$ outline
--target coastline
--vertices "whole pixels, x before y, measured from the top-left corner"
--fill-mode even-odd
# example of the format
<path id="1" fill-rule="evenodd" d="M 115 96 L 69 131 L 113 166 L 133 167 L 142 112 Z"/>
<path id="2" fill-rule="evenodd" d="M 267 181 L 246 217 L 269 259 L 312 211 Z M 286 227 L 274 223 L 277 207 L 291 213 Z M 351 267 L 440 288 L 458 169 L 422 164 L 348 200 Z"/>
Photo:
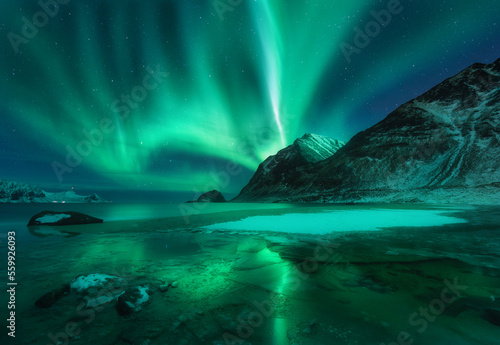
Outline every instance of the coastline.
<path id="1" fill-rule="evenodd" d="M 340 212 L 362 208 L 379 208 L 384 205 L 359 206 L 318 205 L 314 204 L 273 209 L 220 212 L 192 215 L 188 227 L 183 217 L 115 221 L 89 225 L 50 227 L 60 232 L 75 233 L 73 237 L 52 236 L 31 238 L 18 243 L 18 301 L 16 317 L 19 321 L 17 333 L 26 345 L 48 345 L 53 337 L 74 344 L 142 343 L 149 339 L 149 344 L 180 343 L 204 344 L 225 343 L 224 337 L 232 336 L 252 343 L 276 345 L 275 334 L 285 334 L 292 344 L 315 344 L 334 340 L 351 344 L 375 340 L 393 342 L 401 331 L 407 331 L 415 339 L 427 344 L 433 339 L 456 339 L 458 332 L 474 343 L 495 344 L 497 329 L 484 316 L 487 311 L 497 308 L 495 300 L 500 296 L 500 266 L 498 237 L 500 208 L 433 206 L 424 207 L 428 209 L 452 210 L 470 223 L 415 228 L 397 227 L 375 232 L 340 232 L 327 235 L 262 232 L 201 230 L 202 226 L 255 216 L 294 213 L 320 213 L 336 209 Z M 124 289 L 147 285 L 150 289 L 150 300 L 143 309 L 127 317 L 119 316 L 112 301 L 97 308 L 79 308 L 86 296 L 72 291 L 46 310 L 34 306 L 41 296 L 79 277 L 93 274 L 116 275 L 125 282 Z M 428 326 L 425 332 L 419 333 L 419 327 L 408 325 L 408 318 L 416 313 L 415 323 L 426 319 L 419 314 L 419 308 L 433 302 L 448 285 L 467 286 Z M 247 320 L 250 312 L 260 316 L 259 322 L 243 333 L 239 320 Z M 75 322 L 79 335 L 64 333 L 67 322 Z M 393 205 L 394 210 L 414 209 L 415 205 Z M 169 286 L 163 292 L 160 286 Z"/>

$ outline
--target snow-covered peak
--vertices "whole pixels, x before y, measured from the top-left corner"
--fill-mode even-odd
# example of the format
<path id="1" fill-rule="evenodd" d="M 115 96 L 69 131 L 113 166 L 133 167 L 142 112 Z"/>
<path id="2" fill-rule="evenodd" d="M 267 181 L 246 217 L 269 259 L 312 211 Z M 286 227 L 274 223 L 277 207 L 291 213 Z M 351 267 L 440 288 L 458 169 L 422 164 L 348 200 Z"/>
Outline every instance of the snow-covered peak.
<path id="1" fill-rule="evenodd" d="M 268 157 L 259 167 L 259 169 L 262 173 L 267 174 L 279 164 L 292 164 L 296 166 L 311 163 L 315 163 L 326 159 L 330 157 L 340 148 L 345 144 L 343 142 L 319 135 L 307 133 L 304 136 L 298 139 L 291 145 L 281 150 L 275 155 Z"/>
<path id="2" fill-rule="evenodd" d="M 301 175 L 303 170 L 318 162 L 323 161 L 333 156 L 345 143 L 319 135 L 307 133 L 302 137 L 298 139 L 291 145 L 281 150 L 275 155 L 269 157 L 261 164 L 249 183 L 242 191 L 239 195 L 251 194 L 256 195 L 269 193 L 271 188 L 282 185 L 286 187 L 289 184 L 293 184 L 296 179 Z"/>
<path id="3" fill-rule="evenodd" d="M 343 142 L 316 134 L 306 133 L 303 137 L 296 140 L 294 144 L 298 149 L 302 156 L 309 162 L 317 162 L 326 159 L 330 157 L 339 149 L 344 146 Z"/>
<path id="4" fill-rule="evenodd" d="M 250 182 L 241 192 L 237 200 L 302 202 L 323 201 L 339 202 L 353 201 L 376 202 L 384 201 L 399 202 L 452 202 L 497 203 L 500 198 L 500 101 L 500 59 L 491 64 L 474 64 L 455 76 L 444 81 L 419 97 L 401 106 L 377 124 L 355 135 L 342 149 L 325 159 L 334 143 L 313 134 L 307 134 L 290 146 L 264 162 Z"/>

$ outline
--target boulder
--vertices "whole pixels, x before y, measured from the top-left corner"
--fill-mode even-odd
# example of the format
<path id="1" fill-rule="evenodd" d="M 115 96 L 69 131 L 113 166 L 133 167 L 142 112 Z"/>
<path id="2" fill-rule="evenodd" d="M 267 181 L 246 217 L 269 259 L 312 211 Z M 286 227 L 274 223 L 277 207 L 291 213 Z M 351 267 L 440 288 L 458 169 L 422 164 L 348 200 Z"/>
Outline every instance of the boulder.
<path id="1" fill-rule="evenodd" d="M 70 286 L 71 285 L 67 284 L 59 288 L 57 288 L 47 293 L 41 297 L 35 302 L 35 306 L 39 307 L 40 308 L 49 308 L 53 305 L 63 296 L 70 293 Z"/>
<path id="2" fill-rule="evenodd" d="M 198 198 L 197 202 L 213 202 L 215 203 L 226 202 L 226 200 L 222 194 L 218 191 L 217 190 L 213 190 L 211 191 L 203 194 Z"/>
<path id="3" fill-rule="evenodd" d="M 29 221 L 28 226 L 41 225 L 55 225 L 59 226 L 64 225 L 75 225 L 84 224 L 101 223 L 104 221 L 102 219 L 96 218 L 82 213 L 69 211 L 65 212 L 43 211 L 33 216 Z"/>
<path id="4" fill-rule="evenodd" d="M 500 326 L 500 310 L 496 309 L 486 309 L 483 318 L 488 321 L 492 324 L 498 326 Z"/>
<path id="5" fill-rule="evenodd" d="M 119 315 L 125 316 L 141 310 L 147 302 L 149 302 L 150 298 L 149 294 L 150 290 L 149 286 L 140 286 L 133 288 L 128 289 L 123 292 L 119 297 L 116 305 L 116 309 Z"/>

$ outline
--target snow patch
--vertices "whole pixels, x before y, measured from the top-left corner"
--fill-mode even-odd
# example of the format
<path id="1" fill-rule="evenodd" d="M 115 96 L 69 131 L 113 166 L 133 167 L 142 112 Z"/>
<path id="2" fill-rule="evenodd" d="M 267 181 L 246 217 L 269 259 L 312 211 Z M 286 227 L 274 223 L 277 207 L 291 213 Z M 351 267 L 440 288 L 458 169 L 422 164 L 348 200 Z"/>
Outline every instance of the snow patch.
<path id="1" fill-rule="evenodd" d="M 35 220 L 43 224 L 50 223 L 55 223 L 63 219 L 69 218 L 72 216 L 68 214 L 54 214 L 50 215 L 46 215 Z"/>
<path id="2" fill-rule="evenodd" d="M 109 275 L 101 274 L 91 274 L 87 276 L 80 276 L 75 279 L 70 285 L 71 289 L 74 289 L 78 291 L 82 291 L 94 287 L 100 287 L 104 285 L 109 280 L 116 279 L 119 277 Z"/>

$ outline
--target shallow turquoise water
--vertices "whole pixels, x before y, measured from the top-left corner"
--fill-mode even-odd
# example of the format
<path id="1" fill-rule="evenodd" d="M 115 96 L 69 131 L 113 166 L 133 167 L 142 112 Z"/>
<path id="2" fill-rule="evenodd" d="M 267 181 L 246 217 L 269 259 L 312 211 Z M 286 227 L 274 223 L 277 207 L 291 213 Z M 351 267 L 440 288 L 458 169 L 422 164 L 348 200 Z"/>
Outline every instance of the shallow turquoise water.
<path id="1" fill-rule="evenodd" d="M 246 339 L 247 343 L 265 345 L 370 344 L 391 343 L 401 331 L 409 331 L 416 344 L 496 345 L 500 329 L 485 319 L 485 310 L 500 309 L 500 207 L 459 207 L 364 205 L 288 205 L 230 204 L 205 206 L 198 226 L 178 227 L 179 205 L 157 205 L 138 207 L 132 212 L 133 205 L 50 205 L 66 210 L 78 210 L 107 219 L 152 219 L 167 215 L 173 218 L 151 223 L 129 220 L 127 233 L 73 233 L 70 237 L 54 228 L 52 233 L 34 236 L 25 225 L 31 214 L 47 209 L 47 205 L 1 205 L 3 211 L 14 210 L 3 224 L 2 233 L 14 228 L 17 237 L 19 344 L 46 345 L 51 342 L 47 334 L 61 332 L 69 320 L 76 320 L 82 331 L 79 338 L 71 339 L 69 344 L 124 344 L 122 338 L 139 345 L 149 338 L 151 345 L 176 344 L 223 344 L 224 326 L 237 335 L 237 328 L 231 329 L 231 322 L 257 310 L 254 303 L 273 302 L 273 313 L 265 317 Z M 112 304 L 97 313 L 95 321 L 88 325 L 74 312 L 82 297 L 72 293 L 47 309 L 36 308 L 33 303 L 44 294 L 84 274 L 121 274 L 132 284 L 152 284 L 154 292 L 151 304 L 129 319 L 118 316 Z M 421 334 L 408 321 L 409 316 L 439 297 L 446 281 L 456 279 L 468 287 L 462 297 L 450 306 Z M 348 226 L 332 234 L 290 234 L 289 226 L 329 229 L 331 216 Z M 333 247 L 334 254 L 313 265 L 312 271 L 301 269 L 302 262 L 312 263 L 320 244 Z M 164 281 L 179 282 L 178 288 L 162 292 L 157 289 Z M 245 225 L 238 230 L 231 226 L 224 230 L 219 228 L 228 220 Z M 0 238 L 0 256 L 5 259 L 5 242 Z M 6 277 L 5 262 L 2 258 L 0 276 Z M 264 214 L 271 208 L 278 208 L 276 216 Z M 201 333 L 203 326 L 212 331 L 205 338 Z M 210 230 L 203 223 L 204 217 L 210 218 Z M 6 295 L 2 293 L 0 306 L 6 304 Z M 1 308 L 0 314 L 3 318 L 7 308 Z M 251 223 L 258 216 L 260 223 Z M 106 229 L 106 221 L 99 229 Z"/>
<path id="2" fill-rule="evenodd" d="M 422 227 L 441 226 L 451 224 L 468 223 L 465 219 L 453 216 L 454 212 L 448 212 L 441 210 L 410 210 L 374 208 L 362 210 L 344 210 L 340 209 L 315 213 L 290 213 L 283 215 L 250 217 L 237 221 L 214 224 L 204 227 L 204 229 L 213 230 L 254 231 L 263 231 L 293 233 L 327 234 L 333 232 L 366 231 L 379 231 L 385 228 L 396 227 Z"/>

